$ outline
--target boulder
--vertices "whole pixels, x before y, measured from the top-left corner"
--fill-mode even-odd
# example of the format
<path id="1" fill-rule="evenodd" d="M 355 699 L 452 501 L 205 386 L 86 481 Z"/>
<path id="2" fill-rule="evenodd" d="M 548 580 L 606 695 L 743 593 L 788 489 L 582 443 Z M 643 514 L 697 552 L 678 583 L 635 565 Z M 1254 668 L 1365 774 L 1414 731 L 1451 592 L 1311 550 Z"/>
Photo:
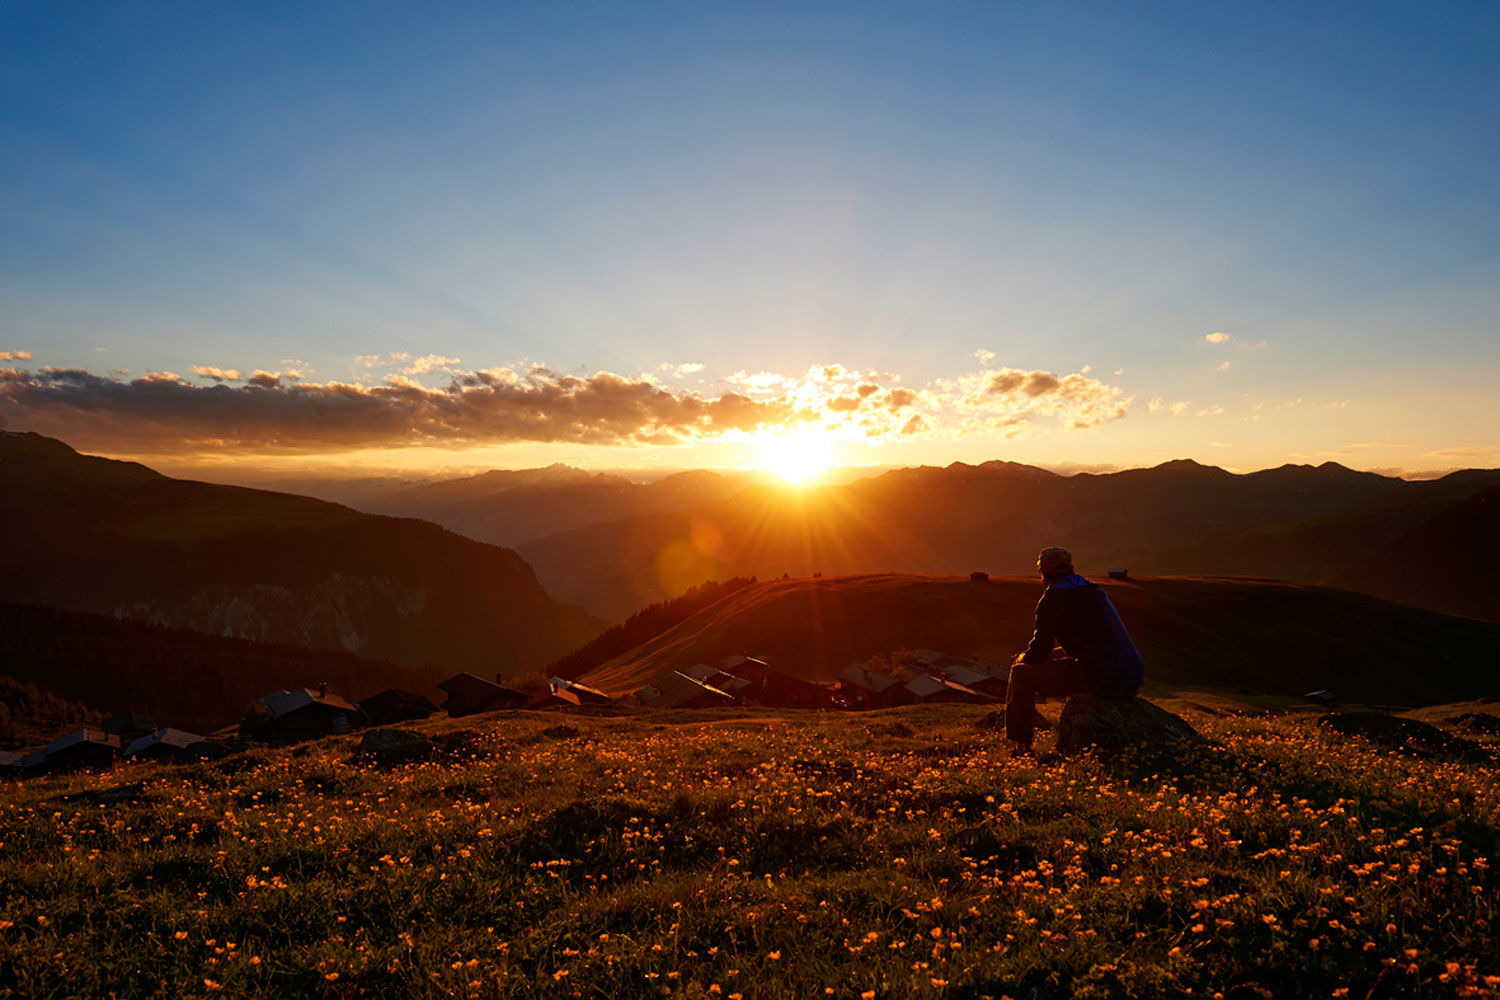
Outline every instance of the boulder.
<path id="1" fill-rule="evenodd" d="M 1443 721 L 1478 735 L 1500 735 L 1500 718 L 1489 714 L 1465 713 L 1445 718 Z"/>
<path id="2" fill-rule="evenodd" d="M 1094 695 L 1083 694 L 1069 697 L 1063 708 L 1058 724 L 1057 751 L 1062 754 L 1073 754 L 1093 745 L 1104 753 L 1130 746 L 1168 746 L 1201 741 L 1202 737 L 1182 718 L 1138 697 L 1127 700 L 1113 700 Z"/>
<path id="3" fill-rule="evenodd" d="M 367 761 L 383 767 L 393 767 L 430 760 L 433 756 L 434 742 L 424 734 L 408 730 L 390 729 L 373 729 L 364 734 L 355 752 L 356 759 Z"/>
<path id="4" fill-rule="evenodd" d="M 1363 737 L 1377 744 L 1424 757 L 1482 758 L 1484 751 L 1472 741 L 1451 735 L 1432 725 L 1413 719 L 1398 717 L 1371 711 L 1330 713 L 1317 720 L 1320 726 L 1343 735 Z"/>

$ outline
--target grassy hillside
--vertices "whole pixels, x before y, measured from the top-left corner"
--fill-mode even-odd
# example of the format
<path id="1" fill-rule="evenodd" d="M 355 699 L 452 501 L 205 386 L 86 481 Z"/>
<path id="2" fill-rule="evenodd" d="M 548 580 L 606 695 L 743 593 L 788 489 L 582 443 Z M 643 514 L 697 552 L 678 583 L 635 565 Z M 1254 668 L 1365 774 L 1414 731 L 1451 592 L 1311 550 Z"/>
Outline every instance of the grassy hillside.
<path id="1" fill-rule="evenodd" d="M 1011 998 L 1494 997 L 1500 982 L 1496 853 L 1500 846 L 1500 780 L 1493 754 L 1460 760 L 1419 759 L 1325 732 L 1306 717 L 1189 716 L 1215 742 L 1193 751 L 1113 761 L 1009 762 L 973 707 L 949 706 L 865 714 L 665 714 L 624 720 L 513 713 L 423 724 L 441 759 L 388 772 L 358 762 L 352 737 L 185 766 L 139 765 L 110 775 L 35 779 L 0 787 L 0 996 L 468 997 Z"/>
<path id="2" fill-rule="evenodd" d="M 1102 582 L 1146 659 L 1149 682 L 1176 687 L 1192 685 L 1293 695 L 1323 687 L 1355 700 L 1417 705 L 1500 693 L 1500 677 L 1478 665 L 1492 662 L 1500 643 L 1500 626 L 1417 610 L 1342 591 L 1253 580 L 1168 578 Z M 977 659 L 1006 663 L 1029 639 L 1033 610 L 1042 588 L 1034 577 L 1005 577 L 974 584 L 966 577 L 885 574 L 849 577 L 767 581 L 742 590 L 650 642 L 591 671 L 584 680 L 612 692 L 632 691 L 664 672 L 742 652 L 763 657 L 780 668 L 813 680 L 830 681 L 845 665 L 904 648 L 930 648 Z"/>
<path id="3" fill-rule="evenodd" d="M 65 444 L 33 434 L 0 435 L 0 545 L 7 555 L 0 576 L 0 602 L 49 605 L 267 641 L 354 653 L 419 668 L 469 669 L 481 674 L 530 672 L 596 635 L 604 623 L 573 607 L 561 605 L 542 590 L 531 569 L 515 552 L 476 542 L 425 522 L 375 516 L 309 498 L 171 479 L 138 465 L 78 455 Z"/>

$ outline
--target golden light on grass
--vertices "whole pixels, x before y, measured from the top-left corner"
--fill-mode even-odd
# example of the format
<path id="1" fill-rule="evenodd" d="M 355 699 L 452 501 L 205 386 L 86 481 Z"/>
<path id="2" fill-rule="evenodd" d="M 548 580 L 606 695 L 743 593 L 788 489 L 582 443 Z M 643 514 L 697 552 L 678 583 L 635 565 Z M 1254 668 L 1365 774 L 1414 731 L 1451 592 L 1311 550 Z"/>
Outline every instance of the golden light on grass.
<path id="1" fill-rule="evenodd" d="M 790 428 L 762 431 L 754 440 L 758 465 L 785 483 L 798 486 L 814 484 L 838 461 L 833 437 L 822 428 L 810 426 Z"/>

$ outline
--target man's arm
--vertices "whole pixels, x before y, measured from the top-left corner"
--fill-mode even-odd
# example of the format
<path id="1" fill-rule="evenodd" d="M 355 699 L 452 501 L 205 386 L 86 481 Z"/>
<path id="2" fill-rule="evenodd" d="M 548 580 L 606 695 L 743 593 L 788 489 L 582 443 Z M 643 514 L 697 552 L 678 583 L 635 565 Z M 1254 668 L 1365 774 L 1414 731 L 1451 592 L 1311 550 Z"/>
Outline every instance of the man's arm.
<path id="1" fill-rule="evenodd" d="M 1020 657 L 1020 661 L 1030 664 L 1044 663 L 1050 659 L 1056 639 L 1056 629 L 1058 612 L 1052 590 L 1048 589 L 1043 595 L 1036 607 L 1033 635 L 1026 649 Z"/>

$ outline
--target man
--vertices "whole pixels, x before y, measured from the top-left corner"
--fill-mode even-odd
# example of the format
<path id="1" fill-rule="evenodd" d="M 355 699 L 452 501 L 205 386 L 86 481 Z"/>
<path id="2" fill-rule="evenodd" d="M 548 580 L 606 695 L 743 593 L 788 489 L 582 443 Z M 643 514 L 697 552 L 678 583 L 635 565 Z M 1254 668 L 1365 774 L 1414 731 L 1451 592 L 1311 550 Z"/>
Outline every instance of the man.
<path id="1" fill-rule="evenodd" d="M 1072 555 L 1065 549 L 1049 546 L 1038 555 L 1038 568 L 1046 588 L 1036 607 L 1034 633 L 1025 651 L 1017 656 L 1010 671 L 1005 716 L 1007 737 L 1013 743 L 1012 756 L 1030 754 L 1034 731 L 1035 700 L 1037 695 L 1060 697 L 1078 693 L 1090 693 L 1123 700 L 1134 696 L 1143 680 L 1144 664 L 1111 601 L 1099 586 L 1074 573 Z M 1054 655 L 1054 645 L 1061 645 L 1062 655 Z"/>

